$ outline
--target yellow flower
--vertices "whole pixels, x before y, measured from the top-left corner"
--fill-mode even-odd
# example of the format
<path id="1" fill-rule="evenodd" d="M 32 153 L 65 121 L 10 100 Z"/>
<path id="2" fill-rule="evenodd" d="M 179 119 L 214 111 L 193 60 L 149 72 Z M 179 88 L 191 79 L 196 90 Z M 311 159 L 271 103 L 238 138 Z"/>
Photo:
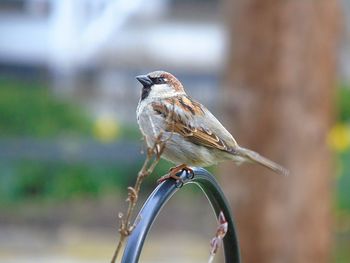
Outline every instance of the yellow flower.
<path id="1" fill-rule="evenodd" d="M 94 135 L 100 140 L 104 142 L 109 142 L 115 139 L 119 134 L 119 127 L 117 122 L 112 116 L 108 115 L 102 115 L 96 119 L 94 126 Z"/>
<path id="2" fill-rule="evenodd" d="M 346 124 L 342 123 L 338 123 L 333 127 L 332 127 L 328 135 L 328 136 L 327 140 L 330 147 L 335 150 L 339 152 L 342 152 L 347 150 L 350 146 L 350 127 Z"/>

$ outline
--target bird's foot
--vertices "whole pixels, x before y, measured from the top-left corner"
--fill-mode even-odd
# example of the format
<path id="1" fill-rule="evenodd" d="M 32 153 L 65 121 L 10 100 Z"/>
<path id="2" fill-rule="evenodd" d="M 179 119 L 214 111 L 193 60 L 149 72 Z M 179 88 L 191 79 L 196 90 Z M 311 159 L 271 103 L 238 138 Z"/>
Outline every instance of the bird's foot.
<path id="1" fill-rule="evenodd" d="M 186 171 L 186 173 L 190 174 L 192 176 L 189 178 L 193 178 L 194 174 L 194 171 L 185 164 L 181 164 L 181 165 L 176 166 L 169 169 L 169 173 L 163 176 L 159 179 L 157 181 L 158 184 L 171 178 L 175 179 L 178 182 L 183 184 L 183 179 L 177 175 L 179 172 Z"/>

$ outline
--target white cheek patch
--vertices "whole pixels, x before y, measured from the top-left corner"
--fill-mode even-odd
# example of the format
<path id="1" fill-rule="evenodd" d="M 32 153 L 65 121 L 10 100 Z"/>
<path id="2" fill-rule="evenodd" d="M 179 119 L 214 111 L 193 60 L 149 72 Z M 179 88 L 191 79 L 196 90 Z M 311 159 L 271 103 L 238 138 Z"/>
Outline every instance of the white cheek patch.
<path id="1" fill-rule="evenodd" d="M 168 94 L 173 92 L 173 89 L 167 84 L 157 84 L 152 86 L 152 91 L 150 91 L 154 94 L 158 94 L 156 95 L 161 96 L 164 94 Z"/>
<path id="2" fill-rule="evenodd" d="M 185 94 L 185 92 L 180 92 L 175 90 L 170 86 L 167 84 L 156 84 L 151 87 L 151 91 L 149 95 L 150 98 L 157 98 L 155 99 L 168 98 L 173 96 L 177 96 L 181 94 Z"/>
<path id="3" fill-rule="evenodd" d="M 149 100 L 156 99 L 168 98 L 173 96 L 177 96 L 181 94 L 185 94 L 185 93 L 182 89 L 182 91 L 175 90 L 172 86 L 167 83 L 163 83 L 165 84 L 154 84 L 151 86 L 151 90 L 149 96 L 148 95 Z"/>

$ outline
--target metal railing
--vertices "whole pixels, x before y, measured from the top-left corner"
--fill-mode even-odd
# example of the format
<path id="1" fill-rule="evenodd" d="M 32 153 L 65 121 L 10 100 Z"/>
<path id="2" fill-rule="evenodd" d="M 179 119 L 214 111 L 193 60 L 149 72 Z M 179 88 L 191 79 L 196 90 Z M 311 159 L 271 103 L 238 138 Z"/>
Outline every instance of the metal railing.
<path id="1" fill-rule="evenodd" d="M 234 223 L 228 203 L 219 185 L 214 177 L 209 172 L 202 168 L 193 168 L 194 172 L 193 178 L 190 174 L 183 172 L 178 175 L 183 179 L 183 183 L 172 180 L 167 180 L 157 186 L 146 201 L 138 215 L 138 223 L 130 236 L 126 245 L 122 259 L 122 263 L 137 263 L 139 259 L 146 237 L 151 227 L 162 208 L 173 195 L 184 185 L 193 184 L 199 187 L 206 196 L 214 211 L 217 217 L 222 210 L 228 224 L 228 231 L 223 240 L 224 254 L 226 263 L 239 263 L 240 261 L 239 246 L 236 234 Z"/>

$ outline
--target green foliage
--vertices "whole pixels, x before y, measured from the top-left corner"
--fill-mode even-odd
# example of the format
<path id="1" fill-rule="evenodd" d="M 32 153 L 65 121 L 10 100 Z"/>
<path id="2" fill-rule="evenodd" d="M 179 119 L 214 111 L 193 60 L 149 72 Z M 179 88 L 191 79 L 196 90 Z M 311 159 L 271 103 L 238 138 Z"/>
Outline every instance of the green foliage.
<path id="1" fill-rule="evenodd" d="M 343 84 L 343 86 L 342 84 L 338 90 L 337 96 L 337 100 L 338 116 L 339 121 L 344 122 L 350 122 L 350 86 L 348 85 Z"/>
<path id="2" fill-rule="evenodd" d="M 128 175 L 132 174 L 137 175 L 137 166 L 99 165 L 56 163 L 46 163 L 30 161 L 20 161 L 15 163 L 0 163 L 0 169 L 5 172 L 0 177 L 0 203 L 4 204 L 14 202 L 22 202 L 26 200 L 41 200 L 45 199 L 56 200 L 65 200 L 77 197 L 96 197 L 106 193 L 117 190 L 128 185 L 130 178 Z"/>
<path id="3" fill-rule="evenodd" d="M 127 140 L 136 140 L 140 141 L 140 140 L 142 137 L 142 135 L 139 129 L 136 125 L 125 125 L 121 127 L 121 131 L 120 138 Z"/>
<path id="4" fill-rule="evenodd" d="M 125 188 L 133 183 L 137 175 L 140 163 L 126 165 L 117 162 L 113 164 L 42 161 L 17 160 L 9 162 L 0 160 L 0 204 L 4 205 L 14 203 L 35 200 L 67 200 L 75 198 L 94 197 Z M 0 76 L 0 137 L 3 141 L 10 137 L 55 138 L 67 135 L 79 137 L 85 136 L 92 136 L 93 123 L 73 101 L 64 100 L 55 96 L 51 90 L 47 88 L 45 83 L 40 82 L 19 80 L 12 78 L 5 78 Z M 120 138 L 133 139 L 141 139 L 139 130 L 136 126 L 120 126 Z M 162 175 L 169 165 L 163 163 L 159 171 Z"/>
<path id="5" fill-rule="evenodd" d="M 341 210 L 350 212 L 350 200 L 349 196 L 350 182 L 350 149 L 343 152 L 338 154 L 339 173 L 339 177 L 337 181 L 337 207 Z M 337 99 L 336 103 L 338 110 L 338 114 L 337 118 L 340 123 L 344 123 L 350 125 L 350 86 L 346 84 L 342 84 L 338 89 L 337 95 Z"/>
<path id="6" fill-rule="evenodd" d="M 65 133 L 70 133 L 89 134 L 91 130 L 91 124 L 87 117 L 73 104 L 58 99 L 51 95 L 52 92 L 41 84 L 36 82 L 29 82 L 0 78 L 0 136 L 5 137 L 21 136 L 44 137 L 56 136 Z"/>
<path id="7" fill-rule="evenodd" d="M 133 184 L 141 166 L 140 162 L 133 165 L 117 164 L 102 165 L 100 164 L 93 164 L 50 162 L 26 161 L 18 161 L 13 163 L 9 163 L 2 161 L 0 164 L 0 194 L 0 205 L 33 200 L 49 200 L 60 201 L 73 199 L 75 198 L 98 197 L 107 193 L 116 192 L 120 191 Z M 162 160 L 152 176 L 154 180 L 145 180 L 144 188 L 154 187 L 155 183 L 154 179 L 164 174 L 170 167 L 169 163 Z"/>
<path id="8" fill-rule="evenodd" d="M 89 136 L 92 129 L 92 123 L 74 103 L 62 100 L 55 96 L 43 83 L 31 81 L 25 81 L 0 77 L 0 137 L 4 138 L 21 136 L 43 138 L 68 135 L 83 136 Z M 10 163 L 0 162 L 0 203 L 17 202 L 33 199 L 68 199 L 77 196 L 97 196 L 107 189 L 122 184 L 123 177 L 118 175 L 115 166 L 94 167 L 90 165 L 83 164 L 51 163 L 47 162 L 18 160 Z"/>
<path id="9" fill-rule="evenodd" d="M 339 155 L 340 170 L 340 174 L 339 178 L 337 182 L 337 201 L 338 205 L 336 206 L 342 210 L 346 210 L 350 212 L 350 200 L 349 196 L 350 182 L 350 151 L 348 151 L 344 153 Z"/>

